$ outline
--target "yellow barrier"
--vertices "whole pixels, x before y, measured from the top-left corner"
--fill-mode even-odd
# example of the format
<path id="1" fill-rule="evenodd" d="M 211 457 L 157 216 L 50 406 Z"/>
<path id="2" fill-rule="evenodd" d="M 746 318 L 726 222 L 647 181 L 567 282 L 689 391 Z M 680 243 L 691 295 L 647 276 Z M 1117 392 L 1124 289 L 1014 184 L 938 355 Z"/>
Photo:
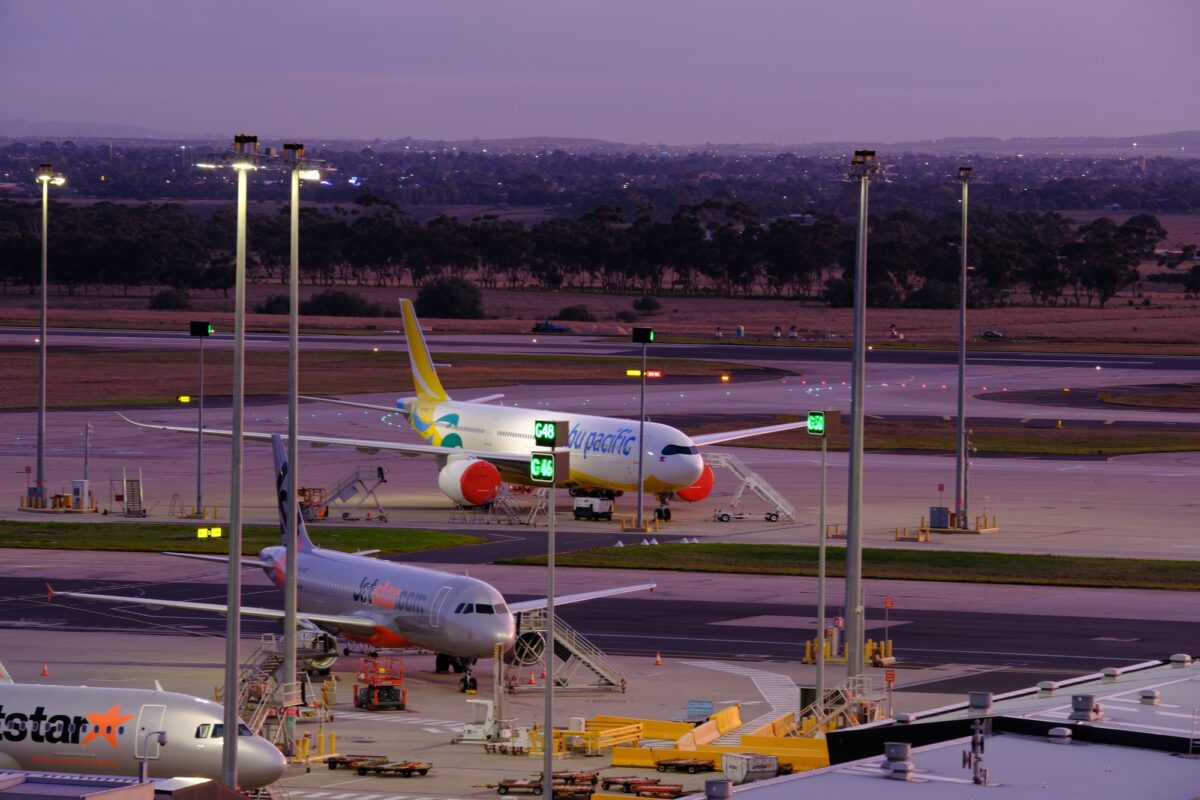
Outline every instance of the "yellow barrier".
<path id="1" fill-rule="evenodd" d="M 864 659 L 864 664 L 872 664 L 878 659 L 893 658 L 893 643 L 891 639 L 878 641 L 868 639 L 865 644 Z M 831 648 L 831 640 L 825 639 L 825 661 L 835 663 L 846 663 L 848 658 L 845 645 L 835 652 Z M 805 652 L 802 663 L 815 663 L 816 657 L 816 640 L 807 640 L 805 644 Z"/>
<path id="2" fill-rule="evenodd" d="M 695 749 L 618 747 L 612 748 L 612 767 L 655 767 L 659 761 L 680 758 L 710 759 L 719 764 L 723 753 L 759 753 L 776 756 L 781 763 L 789 764 L 796 770 L 810 770 L 830 765 L 824 740 L 808 740 L 794 739 L 798 743 L 807 743 L 803 747 L 766 749 L 746 746 L 700 746 Z"/>
<path id="3" fill-rule="evenodd" d="M 594 726 L 598 729 L 605 727 L 616 727 L 635 724 L 641 724 L 643 728 L 643 735 L 647 738 L 675 740 L 694 729 L 694 725 L 690 723 L 607 715 L 597 715 L 587 722 L 587 729 L 592 730 Z"/>
<path id="4" fill-rule="evenodd" d="M 710 721 L 716 723 L 721 735 L 741 727 L 740 708 L 739 704 L 735 704 L 722 709 L 715 713 L 710 717 Z"/>
<path id="5" fill-rule="evenodd" d="M 764 736 L 787 737 L 797 732 L 798 728 L 795 715 L 789 712 L 751 732 L 746 735 L 753 736 Z"/>

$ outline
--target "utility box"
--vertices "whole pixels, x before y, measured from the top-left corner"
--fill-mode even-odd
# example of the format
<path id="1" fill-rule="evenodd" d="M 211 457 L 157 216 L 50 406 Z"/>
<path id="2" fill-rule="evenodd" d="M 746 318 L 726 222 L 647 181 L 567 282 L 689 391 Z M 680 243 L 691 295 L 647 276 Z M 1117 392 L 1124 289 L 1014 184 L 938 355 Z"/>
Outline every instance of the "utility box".
<path id="1" fill-rule="evenodd" d="M 748 753 L 724 753 L 722 757 L 722 767 L 725 777 L 737 783 L 747 783 L 777 777 L 779 765 L 777 756 Z"/>
<path id="2" fill-rule="evenodd" d="M 87 510 L 89 503 L 89 480 L 72 480 L 72 508 L 78 510 Z"/>
<path id="3" fill-rule="evenodd" d="M 948 507 L 930 507 L 929 512 L 929 524 L 931 528 L 950 528 L 950 512 Z"/>
<path id="4" fill-rule="evenodd" d="M 573 515 L 576 520 L 595 519 L 612 520 L 614 503 L 611 499 L 596 497 L 575 497 L 574 502 Z"/>

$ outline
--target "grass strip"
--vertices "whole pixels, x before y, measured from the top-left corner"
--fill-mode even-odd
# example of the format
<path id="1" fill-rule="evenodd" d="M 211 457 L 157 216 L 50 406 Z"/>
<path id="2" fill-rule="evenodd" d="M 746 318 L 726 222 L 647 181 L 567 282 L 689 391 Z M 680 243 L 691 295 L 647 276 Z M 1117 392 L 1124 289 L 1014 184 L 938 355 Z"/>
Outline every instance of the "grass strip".
<path id="1" fill-rule="evenodd" d="M 1184 409 L 1193 410 L 1200 409 L 1200 386 L 1174 391 L 1160 391 L 1119 395 L 1104 391 L 1098 393 L 1098 397 L 1104 403 L 1113 405 L 1165 409 Z"/>
<path id="2" fill-rule="evenodd" d="M 1046 426 L 1055 424 L 1056 420 L 1043 420 L 1035 424 L 989 425 L 971 424 L 971 441 L 980 455 L 1030 455 L 1111 456 L 1153 452 L 1200 451 L 1200 431 L 1136 430 L 1090 427 L 1072 427 L 1068 420 L 1062 428 Z M 955 449 L 955 423 L 940 420 L 906 421 L 867 419 L 864 424 L 864 446 L 869 451 L 911 451 L 953 453 Z M 728 446 L 783 449 L 816 450 L 820 449 L 820 438 L 809 435 L 803 428 L 791 431 L 732 442 Z M 752 424 L 743 421 L 711 424 L 686 431 L 692 435 L 734 429 Z M 829 450 L 845 450 L 848 446 L 848 426 L 844 424 L 842 433 L 829 439 Z M 782 415 L 772 420 L 764 420 L 753 423 L 762 425 L 795 420 L 795 416 Z"/>
<path id="3" fill-rule="evenodd" d="M 196 530 L 212 523 L 198 523 L 190 525 L 168 524 L 22 521 L 0 521 L 0 547 L 75 550 L 138 551 L 156 552 L 166 550 L 194 553 L 225 554 L 228 550 L 227 539 L 198 539 Z M 319 546 L 345 551 L 379 549 L 380 556 L 481 543 L 484 538 L 436 531 L 380 528 L 338 528 L 310 528 L 310 535 Z M 281 543 L 278 526 L 245 526 L 243 530 L 242 554 L 256 555 L 262 548 Z"/>
<path id="4" fill-rule="evenodd" d="M 1169 590 L 1188 591 L 1200 590 L 1200 574 L 1191 561 L 1079 557 L 1071 556 L 986 553 L 955 551 L 903 550 L 870 548 L 863 551 L 863 577 L 874 579 Z M 813 576 L 817 575 L 817 547 L 792 545 L 704 543 L 593 549 L 556 556 L 556 565 L 563 566 L 749 574 Z M 845 551 L 841 548 L 827 549 L 827 571 L 830 576 L 844 576 Z M 524 557 L 499 561 L 504 564 L 545 565 L 545 557 Z"/>
<path id="5" fill-rule="evenodd" d="M 88 348 L 60 347 L 48 350 L 47 404 L 51 408 L 94 407 L 120 407 L 175 404 L 177 395 L 196 393 L 198 350 L 99 350 Z M 546 356 L 453 353 L 433 355 L 436 361 L 452 364 L 438 370 L 445 388 L 483 388 L 523 382 L 608 380 L 636 382 L 625 375 L 625 369 L 640 368 L 640 359 L 632 357 Z M 365 348 L 361 351 L 305 350 L 301 355 L 300 389 L 303 394 L 318 395 L 393 391 L 399 396 L 413 392 L 407 351 Z M 0 347 L 0 357 L 5 365 L 5 380 L 0 383 L 0 410 L 36 407 L 37 363 L 36 349 Z M 780 370 L 721 362 L 663 358 L 654 364 L 671 378 L 710 378 L 716 383 L 724 372 L 739 380 L 763 379 L 790 374 Z M 247 350 L 246 357 L 246 395 L 286 396 L 287 390 L 287 352 Z M 228 397 L 232 391 L 232 353 L 228 350 L 210 350 L 205 353 L 205 399 Z"/>

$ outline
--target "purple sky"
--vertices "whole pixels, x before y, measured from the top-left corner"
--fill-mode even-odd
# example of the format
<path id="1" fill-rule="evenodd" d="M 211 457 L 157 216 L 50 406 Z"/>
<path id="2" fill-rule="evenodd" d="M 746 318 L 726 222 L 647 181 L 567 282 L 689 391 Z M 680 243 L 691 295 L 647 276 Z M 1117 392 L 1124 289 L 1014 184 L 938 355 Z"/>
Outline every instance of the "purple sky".
<path id="1" fill-rule="evenodd" d="M 201 0 L 0 0 L 0 118 L 120 123 L 189 134 L 251 132 L 266 136 L 377 138 L 595 137 L 628 142 L 801 142 L 844 140 L 867 143 L 951 136 L 1131 135 L 1200 128 L 1200 0 L 724 0 L 289 0 Z"/>

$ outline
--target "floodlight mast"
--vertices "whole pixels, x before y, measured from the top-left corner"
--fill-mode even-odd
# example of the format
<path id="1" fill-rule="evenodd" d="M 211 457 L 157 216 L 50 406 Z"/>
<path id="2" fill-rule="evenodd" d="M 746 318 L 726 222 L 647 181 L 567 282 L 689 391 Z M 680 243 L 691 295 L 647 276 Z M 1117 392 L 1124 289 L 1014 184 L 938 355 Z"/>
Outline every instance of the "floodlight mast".
<path id="1" fill-rule="evenodd" d="M 958 177 L 962 187 L 961 210 L 960 283 L 960 298 L 957 413 L 955 502 L 957 515 L 956 520 L 958 529 L 967 529 L 967 440 L 965 410 L 966 404 L 966 360 L 967 330 L 966 322 L 968 291 L 968 187 L 972 177 L 973 167 L 959 166 Z"/>
<path id="2" fill-rule="evenodd" d="M 54 171 L 50 163 L 41 163 L 38 168 L 36 179 L 42 189 L 41 242 L 41 283 L 38 372 L 38 401 L 36 443 L 36 482 L 29 496 L 30 506 L 37 508 L 46 508 L 48 497 L 45 478 L 45 436 L 46 414 L 48 282 L 48 209 L 50 185 L 63 186 L 66 177 Z"/>
<path id="3" fill-rule="evenodd" d="M 854 678 L 862 673 L 865 642 L 865 626 L 862 583 L 863 524 L 862 519 L 863 448 L 866 333 L 865 327 L 869 182 L 881 170 L 874 150 L 856 150 L 847 179 L 859 183 L 859 217 L 857 233 L 854 290 L 853 356 L 851 383 L 851 425 L 849 437 L 849 472 L 845 582 L 846 651 L 848 678 Z"/>

